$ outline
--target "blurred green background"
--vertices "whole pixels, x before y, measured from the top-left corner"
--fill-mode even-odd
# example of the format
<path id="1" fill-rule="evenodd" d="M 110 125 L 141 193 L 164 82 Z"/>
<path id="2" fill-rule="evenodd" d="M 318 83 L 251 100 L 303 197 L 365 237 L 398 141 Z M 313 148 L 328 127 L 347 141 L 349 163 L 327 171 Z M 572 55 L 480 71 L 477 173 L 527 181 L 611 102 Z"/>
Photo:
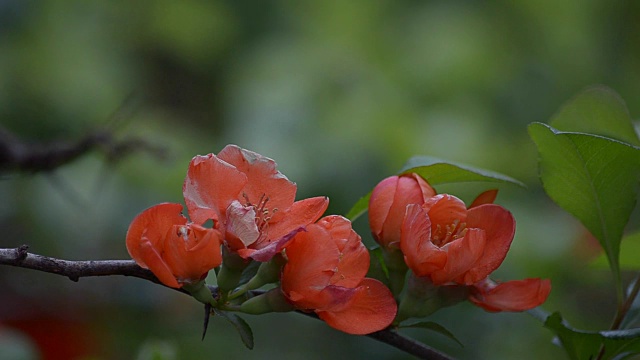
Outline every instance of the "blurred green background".
<path id="1" fill-rule="evenodd" d="M 280 170 L 299 185 L 299 198 L 322 195 L 330 196 L 330 213 L 343 214 L 381 179 L 397 171 L 410 156 L 421 153 L 505 173 L 526 183 L 527 189 L 503 185 L 497 202 L 513 211 L 519 227 L 509 256 L 494 277 L 501 280 L 535 277 L 551 277 L 554 287 L 544 309 L 561 312 L 574 326 L 588 330 L 605 329 L 614 312 L 615 297 L 609 273 L 587 266 L 598 250 L 581 227 L 544 195 L 536 175 L 536 151 L 526 132 L 527 123 L 548 120 L 561 104 L 589 84 L 606 84 L 621 93 L 634 117 L 640 114 L 640 2 L 596 0 L 549 1 L 275 1 L 64 1 L 0 0 L 0 125 L 28 144 L 73 143 L 95 131 L 106 131 L 120 142 L 135 136 L 165 151 L 163 156 L 143 150 L 109 163 L 100 148 L 49 174 L 2 169 L 0 184 L 0 248 L 28 244 L 34 253 L 69 259 L 128 259 L 124 238 L 129 222 L 138 212 L 161 201 L 182 202 L 181 188 L 189 160 L 195 155 L 218 151 L 231 142 L 277 160 Z M 0 359 L 180 359 L 191 358 L 268 359 L 402 359 L 411 357 L 371 339 L 341 334 L 318 321 L 295 314 L 245 316 L 255 331 L 255 350 L 246 350 L 231 325 L 213 317 L 206 340 L 200 341 L 203 308 L 186 296 L 132 277 L 83 278 L 77 284 L 59 276 L 4 266 L 0 268 Z M 434 317 L 465 344 L 464 349 L 441 335 L 422 330 L 405 333 L 461 359 L 564 358 L 563 350 L 551 344 L 552 334 L 527 314 L 489 314 L 467 303 L 438 312 Z M 463 184 L 436 189 L 454 192 L 467 201 L 491 184 Z M 366 218 L 354 224 L 369 245 Z"/>

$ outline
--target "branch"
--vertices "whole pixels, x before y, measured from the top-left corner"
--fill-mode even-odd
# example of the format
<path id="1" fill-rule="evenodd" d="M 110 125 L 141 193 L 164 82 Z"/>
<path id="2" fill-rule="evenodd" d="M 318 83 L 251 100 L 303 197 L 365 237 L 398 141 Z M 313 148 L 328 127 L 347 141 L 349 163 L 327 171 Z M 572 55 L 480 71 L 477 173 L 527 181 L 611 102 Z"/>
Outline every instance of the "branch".
<path id="1" fill-rule="evenodd" d="M 158 284 L 163 285 L 150 270 L 142 268 L 131 260 L 72 261 L 53 258 L 29 253 L 27 244 L 17 248 L 9 249 L 0 249 L 0 265 L 8 265 L 61 275 L 67 277 L 71 280 L 76 282 L 82 277 L 121 275 L 141 278 Z M 390 329 L 386 329 L 367 335 L 369 337 L 387 344 L 422 359 L 445 360 L 452 360 L 452 358 L 440 352 Z M 315 313 L 298 312 L 299 313 L 316 318 Z M 210 286 L 210 290 L 215 294 L 218 288 Z M 186 293 L 183 289 L 172 289 Z"/>
<path id="2" fill-rule="evenodd" d="M 14 249 L 0 249 L 0 264 L 25 268 L 66 276 L 71 280 L 76 282 L 82 277 L 120 275 L 141 278 L 155 283 L 162 284 L 150 270 L 142 268 L 136 264 L 134 260 L 112 260 L 90 261 L 74 261 L 64 260 L 28 253 L 28 245 L 23 245 Z"/>
<path id="3" fill-rule="evenodd" d="M 366 336 L 381 342 L 385 343 L 414 356 L 418 357 L 419 359 L 432 360 L 453 360 L 453 358 L 434 349 L 422 343 L 397 332 L 397 331 L 396 331 L 389 328 L 366 335 Z M 320 318 L 315 313 L 309 312 L 297 311 L 298 313 L 318 319 Z"/>
<path id="4" fill-rule="evenodd" d="M 106 156 L 107 162 L 114 163 L 124 158 L 132 153 L 142 151 L 150 153 L 160 158 L 165 158 L 165 149 L 148 143 L 141 139 L 134 137 L 122 140 L 116 140 L 114 135 L 108 131 L 98 131 L 90 133 L 78 140 L 67 142 L 54 142 L 42 144 L 30 144 L 21 140 L 4 128 L 0 127 L 0 172 L 10 172 L 14 171 L 27 172 L 51 171 L 72 162 L 94 150 L 98 150 Z"/>
<path id="5" fill-rule="evenodd" d="M 397 348 L 405 352 L 415 356 L 421 359 L 442 360 L 453 360 L 453 358 L 434 349 L 424 344 L 390 329 L 387 329 L 369 334 L 367 336 Z"/>

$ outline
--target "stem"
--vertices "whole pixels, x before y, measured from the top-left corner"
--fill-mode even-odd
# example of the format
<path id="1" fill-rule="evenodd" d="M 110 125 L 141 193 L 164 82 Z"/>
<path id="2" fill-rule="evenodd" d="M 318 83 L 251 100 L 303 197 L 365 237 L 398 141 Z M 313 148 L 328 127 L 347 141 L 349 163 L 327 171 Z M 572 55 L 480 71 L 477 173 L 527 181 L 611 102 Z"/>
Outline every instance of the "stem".
<path id="1" fill-rule="evenodd" d="M 610 327 L 610 330 L 615 330 L 619 329 L 627 314 L 635 300 L 635 299 L 640 291 L 640 273 L 636 278 L 632 289 L 628 297 L 622 302 L 619 301 L 615 317 Z M 596 359 L 599 360 L 604 356 L 604 345 L 602 345 L 600 349 L 599 353 Z M 621 284 L 618 288 L 622 289 Z"/>
<path id="2" fill-rule="evenodd" d="M 640 291 L 640 274 L 636 277 L 634 285 L 629 295 L 622 304 L 622 305 L 618 307 L 618 310 L 610 328 L 610 330 L 618 330 L 631 307 L 635 299 Z"/>

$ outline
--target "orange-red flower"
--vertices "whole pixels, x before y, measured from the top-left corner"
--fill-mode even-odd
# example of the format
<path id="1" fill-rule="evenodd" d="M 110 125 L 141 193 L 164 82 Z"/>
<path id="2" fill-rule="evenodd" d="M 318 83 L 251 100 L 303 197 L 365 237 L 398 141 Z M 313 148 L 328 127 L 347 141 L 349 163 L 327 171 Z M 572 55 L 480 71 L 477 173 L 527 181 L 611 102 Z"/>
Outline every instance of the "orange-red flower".
<path id="1" fill-rule="evenodd" d="M 313 311 L 330 326 L 351 334 L 366 334 L 383 329 L 390 325 L 397 313 L 397 306 L 391 292 L 379 281 L 365 277 L 369 267 L 369 255 L 359 236 L 353 230 L 349 221 L 341 216 L 328 216 L 321 219 L 315 224 L 307 225 L 306 231 L 300 232 L 286 245 L 285 250 L 287 261 L 282 270 L 281 283 L 283 294 L 297 309 Z"/>
<path id="2" fill-rule="evenodd" d="M 183 189 L 186 204 L 193 221 L 198 224 L 212 218 L 215 227 L 224 233 L 224 242 L 229 248 L 244 258 L 252 258 L 259 261 L 267 261 L 297 232 L 320 218 L 328 206 L 328 199 L 324 197 L 316 197 L 294 202 L 297 186 L 276 169 L 276 162 L 259 154 L 229 144 L 217 155 L 197 156 L 191 161 Z"/>
<path id="3" fill-rule="evenodd" d="M 528 310 L 536 307 L 545 302 L 551 290 L 551 284 L 549 279 L 528 279 L 513 281 L 497 284 L 487 278 L 472 286 L 471 293 L 469 300 L 476 305 L 490 312 L 509 311 L 516 312 Z"/>
<path id="4" fill-rule="evenodd" d="M 147 209 L 135 217 L 128 230 L 126 238 L 126 244 L 128 252 L 137 264 L 152 271 L 161 282 L 169 287 L 178 288 L 188 284 L 194 284 L 205 278 L 209 270 L 220 265 L 222 261 L 220 246 L 221 233 L 214 229 L 208 229 L 193 223 L 188 223 L 186 218 L 181 215 L 182 205 L 170 203 L 163 203 Z"/>
<path id="5" fill-rule="evenodd" d="M 435 190 L 423 179 L 417 174 L 412 173 L 404 175 L 388 177 L 380 182 L 373 190 L 370 198 L 368 212 L 370 226 L 375 240 L 384 248 L 399 248 L 401 228 L 406 206 L 410 204 L 422 204 L 429 198 L 436 194 Z"/>
<path id="6" fill-rule="evenodd" d="M 407 265 L 419 276 L 429 276 L 436 285 L 452 282 L 467 285 L 473 284 L 485 278 L 499 266 L 506 256 L 515 233 L 515 221 L 511 213 L 499 205 L 485 204 L 468 209 L 462 201 L 454 196 L 445 193 L 431 198 L 422 205 L 408 205 L 404 222 L 403 221 L 401 246 Z"/>

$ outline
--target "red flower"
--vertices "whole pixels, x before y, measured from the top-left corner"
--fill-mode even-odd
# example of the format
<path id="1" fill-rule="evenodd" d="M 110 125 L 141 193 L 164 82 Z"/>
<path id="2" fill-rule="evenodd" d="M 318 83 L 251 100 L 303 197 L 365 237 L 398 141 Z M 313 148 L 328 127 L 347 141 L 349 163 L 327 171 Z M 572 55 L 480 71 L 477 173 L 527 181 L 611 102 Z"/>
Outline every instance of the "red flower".
<path id="1" fill-rule="evenodd" d="M 499 266 L 506 256 L 515 233 L 515 221 L 510 212 L 498 205 L 486 204 L 467 209 L 462 201 L 454 196 L 446 194 L 431 197 L 423 206 L 415 205 L 408 205 L 403 224 L 401 246 L 407 265 L 419 276 L 429 276 L 436 285 L 452 282 L 460 284 L 471 285 L 485 278 Z"/>
<path id="2" fill-rule="evenodd" d="M 214 229 L 208 229 L 193 223 L 188 223 L 186 218 L 181 215 L 182 204 L 163 203 L 147 209 L 135 217 L 128 230 L 126 238 L 126 244 L 128 252 L 137 264 L 152 271 L 161 282 L 170 287 L 179 288 L 187 284 L 194 284 L 205 278 L 209 270 L 220 265 L 222 261 L 220 246 L 220 232 Z"/>
<path id="3" fill-rule="evenodd" d="M 516 312 L 528 310 L 536 307 L 545 302 L 551 290 L 551 284 L 549 279 L 531 279 L 519 280 L 496 284 L 488 278 L 478 283 L 473 285 L 469 299 L 474 304 L 490 312 L 509 311 Z"/>
<path id="4" fill-rule="evenodd" d="M 339 330 L 352 334 L 366 334 L 383 329 L 390 325 L 396 314 L 397 306 L 390 291 L 379 281 L 365 277 L 369 267 L 369 255 L 359 236 L 352 230 L 350 221 L 340 216 L 328 216 L 321 219 L 315 224 L 308 225 L 305 231 L 297 233 L 293 239 L 285 246 L 285 255 L 288 261 L 283 268 L 281 278 L 282 291 L 287 299 L 298 309 L 313 311 L 329 325 Z"/>
<path id="5" fill-rule="evenodd" d="M 217 155 L 197 156 L 191 161 L 183 189 L 186 204 L 193 221 L 200 224 L 211 218 L 215 227 L 223 232 L 226 245 L 232 250 L 244 258 L 252 258 L 259 261 L 268 261 L 293 234 L 321 217 L 328 205 L 328 199 L 324 197 L 316 197 L 294 202 L 297 187 L 276 169 L 276 162 L 259 154 L 229 144 Z"/>
<path id="6" fill-rule="evenodd" d="M 368 212 L 370 226 L 375 240 L 384 248 L 399 247 L 401 228 L 406 206 L 410 204 L 422 204 L 429 198 L 436 194 L 435 190 L 423 179 L 417 174 L 412 173 L 404 175 L 388 177 L 380 182 L 374 189 L 370 198 Z"/>

